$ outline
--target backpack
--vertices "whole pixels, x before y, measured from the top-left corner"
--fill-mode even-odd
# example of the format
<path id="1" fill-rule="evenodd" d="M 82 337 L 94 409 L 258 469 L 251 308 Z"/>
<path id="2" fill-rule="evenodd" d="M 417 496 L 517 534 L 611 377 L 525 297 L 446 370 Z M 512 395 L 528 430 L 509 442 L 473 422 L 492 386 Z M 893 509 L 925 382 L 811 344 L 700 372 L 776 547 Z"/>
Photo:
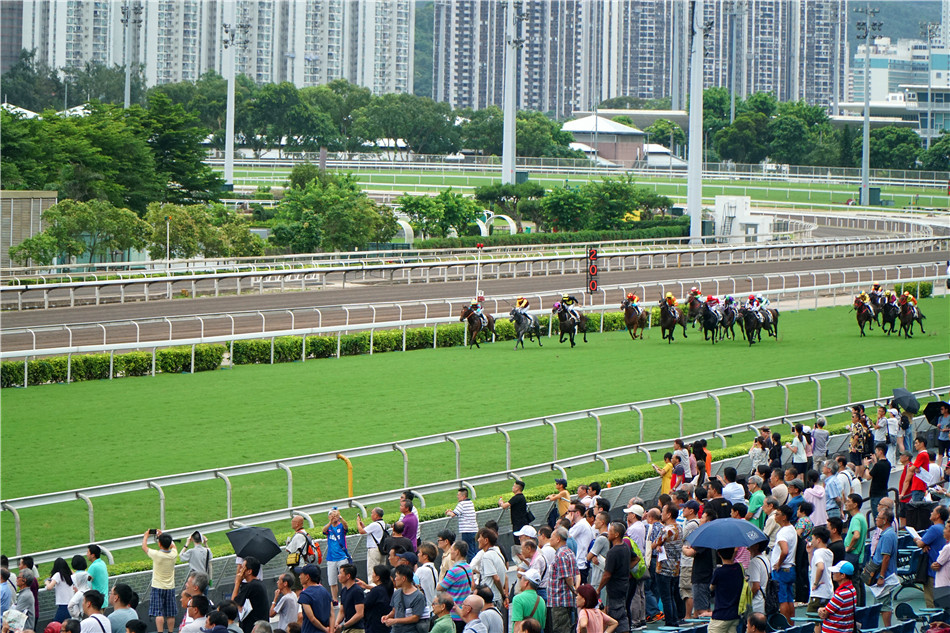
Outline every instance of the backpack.
<path id="1" fill-rule="evenodd" d="M 385 523 L 381 522 L 380 521 L 382 529 L 382 536 L 377 543 L 377 549 L 381 554 L 385 556 L 389 553 L 384 546 L 388 537 L 391 535 L 390 532 L 387 528 Z"/>
<path id="2" fill-rule="evenodd" d="M 642 551 L 637 543 L 625 536 L 623 540 L 631 548 L 632 554 L 630 569 L 630 573 L 631 577 L 637 580 L 642 579 L 646 572 L 646 562 Z"/>
<path id="3" fill-rule="evenodd" d="M 287 557 L 287 565 L 293 567 L 302 564 L 319 564 L 323 562 L 323 557 L 320 545 L 313 540 L 307 532 L 303 531 L 305 542 L 298 551 L 290 553 Z"/>
<path id="4" fill-rule="evenodd" d="M 739 618 L 744 618 L 751 609 L 753 600 L 753 593 L 745 571 L 740 564 L 739 566 L 742 573 L 742 588 L 740 592 L 740 597 L 738 609 Z"/>

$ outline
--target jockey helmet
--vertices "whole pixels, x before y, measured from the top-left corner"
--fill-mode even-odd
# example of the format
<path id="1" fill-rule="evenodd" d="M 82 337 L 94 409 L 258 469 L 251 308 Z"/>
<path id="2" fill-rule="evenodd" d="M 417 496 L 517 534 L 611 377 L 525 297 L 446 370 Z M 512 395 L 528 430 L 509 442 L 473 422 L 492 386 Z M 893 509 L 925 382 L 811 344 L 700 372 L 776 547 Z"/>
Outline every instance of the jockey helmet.
<path id="1" fill-rule="evenodd" d="M 558 310 L 562 307 L 561 306 L 560 302 L 555 302 L 552 307 L 554 310 Z"/>
<path id="2" fill-rule="evenodd" d="M 673 298 L 673 294 L 671 292 L 667 292 L 665 296 L 667 298 Z"/>
<path id="3" fill-rule="evenodd" d="M 523 297 L 518 297 L 517 300 L 519 302 L 521 302 L 525 300 L 525 298 Z"/>
<path id="4" fill-rule="evenodd" d="M 470 305 L 474 306 L 477 305 L 478 305 L 478 303 L 477 299 L 473 299 Z"/>
<path id="5" fill-rule="evenodd" d="M 904 291 L 903 294 L 903 296 L 911 296 L 911 293 L 908 291 Z"/>
<path id="6" fill-rule="evenodd" d="M 748 299 L 751 301 L 754 301 L 756 299 L 755 295 L 749 295 Z"/>
<path id="7" fill-rule="evenodd" d="M 880 284 L 878 283 L 874 283 L 872 287 L 875 289 L 879 289 L 880 288 Z"/>
<path id="8" fill-rule="evenodd" d="M 565 293 L 562 295 L 562 299 L 564 300 L 568 300 L 570 297 L 571 296 L 567 293 Z"/>
<path id="9" fill-rule="evenodd" d="M 889 290 L 886 290 L 885 292 L 885 296 L 891 296 L 892 294 L 893 293 Z"/>
<path id="10" fill-rule="evenodd" d="M 633 300 L 636 298 L 636 297 L 637 296 L 632 293 L 628 293 L 626 296 L 627 299 L 632 301 Z"/>
<path id="11" fill-rule="evenodd" d="M 699 293 L 699 289 L 695 287 L 690 288 L 690 292 L 697 294 Z"/>
<path id="12" fill-rule="evenodd" d="M 714 301 L 714 297 L 712 295 L 708 295 L 706 299 L 707 302 L 712 302 Z"/>

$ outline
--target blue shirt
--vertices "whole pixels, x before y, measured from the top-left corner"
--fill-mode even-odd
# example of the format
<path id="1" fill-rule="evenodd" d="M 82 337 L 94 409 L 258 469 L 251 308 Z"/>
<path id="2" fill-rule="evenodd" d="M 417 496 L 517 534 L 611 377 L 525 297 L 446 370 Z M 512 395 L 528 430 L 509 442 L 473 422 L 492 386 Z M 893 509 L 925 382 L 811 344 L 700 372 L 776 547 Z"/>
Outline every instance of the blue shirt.
<path id="1" fill-rule="evenodd" d="M 940 440 L 946 441 L 950 440 L 950 415 L 946 416 L 941 416 L 937 418 L 937 425 L 940 430 L 938 438 Z"/>
<path id="2" fill-rule="evenodd" d="M 883 555 L 890 554 L 889 564 L 887 570 L 882 570 L 881 577 L 885 578 L 897 572 L 896 571 L 898 552 L 898 539 L 896 533 L 893 528 L 889 526 L 881 535 L 878 541 L 877 547 L 872 556 L 872 560 L 880 565 L 883 560 Z"/>
<path id="3" fill-rule="evenodd" d="M 11 607 L 13 592 L 9 582 L 0 583 L 0 616 Z"/>
<path id="4" fill-rule="evenodd" d="M 790 496 L 789 497 L 786 502 L 789 507 L 797 514 L 798 508 L 804 500 L 802 495 L 800 494 L 794 497 Z"/>
<path id="5" fill-rule="evenodd" d="M 839 509 L 838 499 L 839 499 L 842 493 L 842 489 L 841 484 L 836 475 L 833 474 L 824 480 L 826 509 Z"/>
<path id="6" fill-rule="evenodd" d="M 329 626 L 331 610 L 331 597 L 329 591 L 321 585 L 311 585 L 302 591 L 299 596 L 298 601 L 298 605 L 310 605 L 314 616 L 325 626 Z M 301 633 L 320 633 L 318 628 L 312 623 L 305 613 L 302 619 Z"/>
<path id="7" fill-rule="evenodd" d="M 327 561 L 339 561 L 348 559 L 345 552 L 345 531 L 342 523 L 335 526 L 330 524 L 325 533 L 327 537 Z"/>
<path id="8" fill-rule="evenodd" d="M 927 530 L 920 536 L 925 545 L 929 546 L 928 555 L 931 564 L 937 561 L 940 551 L 946 543 L 943 536 L 944 524 L 934 524 L 927 528 Z M 928 564 L 928 573 L 931 578 L 935 578 L 936 572 Z"/>

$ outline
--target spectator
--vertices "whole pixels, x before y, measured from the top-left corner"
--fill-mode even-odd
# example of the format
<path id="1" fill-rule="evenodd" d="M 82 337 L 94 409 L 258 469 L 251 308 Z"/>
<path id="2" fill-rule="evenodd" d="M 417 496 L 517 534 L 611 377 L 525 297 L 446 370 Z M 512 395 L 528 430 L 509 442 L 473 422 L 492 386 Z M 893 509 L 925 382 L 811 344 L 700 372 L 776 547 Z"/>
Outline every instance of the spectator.
<path id="1" fill-rule="evenodd" d="M 708 482 L 706 489 L 708 498 L 704 506 L 704 511 L 713 510 L 718 518 L 729 518 L 731 514 L 731 502 L 723 497 L 722 493 L 724 489 L 722 482 L 716 479 L 713 479 Z"/>
<path id="2" fill-rule="evenodd" d="M 16 585 L 11 582 L 10 577 L 10 570 L 3 566 L 0 570 L 0 617 L 13 605 L 16 592 Z"/>
<path id="3" fill-rule="evenodd" d="M 735 503 L 745 502 L 745 492 L 741 484 L 737 483 L 738 474 L 735 468 L 728 466 L 723 471 L 723 477 L 725 484 L 722 493 L 724 498 L 734 505 Z"/>
<path id="4" fill-rule="evenodd" d="M 661 514 L 663 526 L 660 536 L 653 543 L 654 552 L 658 552 L 659 559 L 657 566 L 657 578 L 660 596 L 664 609 L 664 618 L 667 626 L 678 626 L 680 621 L 680 615 L 684 609 L 679 593 L 679 568 L 682 546 L 681 532 L 676 522 L 678 511 L 671 503 L 663 507 Z"/>
<path id="5" fill-rule="evenodd" d="M 456 633 L 456 629 L 451 617 L 451 614 L 455 606 L 452 596 L 444 592 L 440 592 L 431 605 L 432 618 L 435 618 L 430 633 Z M 517 627 L 515 632 L 520 633 Z M 516 627 L 520 622 L 515 622 Z"/>
<path id="6" fill-rule="evenodd" d="M 597 593 L 590 584 L 582 584 L 577 591 L 576 603 L 577 611 L 577 633 L 595 633 L 599 632 L 610 633 L 618 629 L 618 622 L 608 614 L 598 609 L 598 602 Z"/>
<path id="7" fill-rule="evenodd" d="M 291 522 L 291 526 L 294 531 L 294 535 L 288 538 L 287 543 L 283 549 L 289 553 L 300 553 L 300 565 L 314 564 L 318 561 L 308 553 L 309 545 L 312 541 L 310 536 L 304 528 L 304 518 L 299 515 L 293 515 Z"/>
<path id="8" fill-rule="evenodd" d="M 467 543 L 461 540 L 455 542 L 450 550 L 453 564 L 437 587 L 438 591 L 449 593 L 454 599 L 457 609 L 461 609 L 464 601 L 472 592 L 474 585 L 473 573 L 467 561 Z M 462 618 L 453 610 L 452 617 L 453 621 L 460 622 Z"/>
<path id="9" fill-rule="evenodd" d="M 133 591 L 129 585 L 124 583 L 116 583 L 109 595 L 110 602 L 113 607 L 113 612 L 107 616 L 113 631 L 121 632 L 125 631 L 126 625 L 130 620 L 137 619 L 137 614 L 136 609 L 139 602 L 139 598 L 137 593 Z"/>
<path id="10" fill-rule="evenodd" d="M 210 608 L 210 602 L 206 596 L 199 594 L 189 598 L 186 604 L 186 609 L 192 621 L 187 625 L 180 629 L 181 633 L 200 633 L 206 628 L 207 618 Z M 296 613 L 294 620 L 296 622 Z"/>
<path id="11" fill-rule="evenodd" d="M 487 629 L 479 619 L 482 610 L 485 604 L 483 600 L 476 595 L 471 595 L 465 599 L 461 608 L 461 618 L 464 623 L 464 626 L 459 633 L 487 633 Z M 394 633 L 402 633 L 395 630 Z"/>
<path id="12" fill-rule="evenodd" d="M 827 527 L 829 529 L 830 539 L 828 546 L 833 555 L 833 564 L 836 564 L 846 559 L 846 553 L 843 536 L 845 529 L 842 519 L 838 518 L 833 518 L 828 520 Z"/>
<path id="13" fill-rule="evenodd" d="M 748 504 L 748 508 L 747 519 L 761 530 L 764 525 L 766 516 L 764 510 L 765 493 L 762 489 L 763 482 L 762 478 L 757 475 L 753 475 L 747 479 L 747 483 L 750 493 Z"/>
<path id="14" fill-rule="evenodd" d="M 904 443 L 904 436 L 900 429 L 900 422 L 898 410 L 892 408 L 887 410 L 887 419 L 886 417 L 889 449 L 888 460 L 894 462 L 897 454 L 906 452 L 910 452 L 911 448 Z"/>
<path id="15" fill-rule="evenodd" d="M 412 500 L 408 499 L 403 499 L 400 503 L 401 518 L 404 526 L 403 535 L 409 540 L 412 545 L 412 551 L 416 553 L 418 543 L 419 523 L 418 516 L 414 513 L 415 509 Z"/>
<path id="16" fill-rule="evenodd" d="M 402 520 L 397 520 L 392 527 L 392 533 L 384 538 L 383 545 L 383 552 L 386 556 L 394 549 L 398 549 L 399 553 L 412 551 L 411 542 L 404 535 L 404 524 Z"/>
<path id="17" fill-rule="evenodd" d="M 456 542 L 456 537 L 455 533 L 449 530 L 441 530 L 437 536 L 437 546 L 441 552 L 439 576 L 440 583 L 447 572 L 453 565 L 451 554 L 452 546 Z"/>
<path id="18" fill-rule="evenodd" d="M 761 436 L 756 436 L 753 440 L 753 444 L 748 453 L 751 463 L 752 472 L 755 472 L 759 465 L 768 464 L 768 453 L 763 444 Z"/>
<path id="19" fill-rule="evenodd" d="M 420 589 L 422 589 L 427 601 L 427 605 L 431 605 L 437 598 L 437 594 L 436 587 L 439 581 L 439 574 L 438 570 L 435 566 L 435 561 L 439 559 L 436 547 L 430 542 L 424 542 L 419 546 L 418 553 L 418 561 L 420 565 L 417 570 Z"/>
<path id="20" fill-rule="evenodd" d="M 717 551 L 723 564 L 714 571 L 710 585 L 715 597 L 713 610 L 708 629 L 709 633 L 731 633 L 736 630 L 739 618 L 739 604 L 743 586 L 744 575 L 741 567 L 734 559 L 735 551 L 733 547 Z"/>
<path id="21" fill-rule="evenodd" d="M 360 515 L 356 517 L 358 533 L 366 535 L 367 561 L 367 568 L 371 573 L 375 566 L 383 563 L 383 557 L 379 547 L 386 535 L 386 526 L 383 520 L 384 512 L 382 508 L 376 507 L 370 513 L 371 522 L 365 526 Z"/>
<path id="22" fill-rule="evenodd" d="M 30 556 L 24 556 L 19 559 L 18 566 L 18 570 L 23 570 L 25 569 L 31 571 L 33 575 L 33 580 L 30 586 L 30 589 L 33 594 L 36 604 L 39 605 L 39 599 L 38 595 L 39 587 L 39 572 L 34 563 L 34 559 Z"/>
<path id="23" fill-rule="evenodd" d="M 546 603 L 538 592 L 541 584 L 542 576 L 536 569 L 529 568 L 526 572 L 519 572 L 520 579 L 518 587 L 519 591 L 512 600 L 510 610 L 511 618 L 514 628 L 514 633 L 522 633 L 522 622 L 528 618 L 532 618 L 538 621 L 543 629 L 546 622 Z"/>
<path id="24" fill-rule="evenodd" d="M 337 612 L 335 631 L 341 631 L 345 633 L 349 631 L 363 631 L 364 627 L 363 621 L 364 615 L 364 590 L 356 584 L 357 570 L 353 564 L 347 563 L 340 566 L 338 574 L 338 578 L 340 607 Z M 423 607 L 426 606 L 424 594 L 423 595 Z"/>
<path id="25" fill-rule="evenodd" d="M 805 488 L 802 495 L 804 501 L 810 504 L 813 510 L 810 516 L 812 524 L 816 527 L 826 525 L 827 521 L 826 504 L 824 496 L 825 492 L 824 486 L 820 485 L 820 473 L 812 468 L 805 475 Z"/>
<path id="26" fill-rule="evenodd" d="M 817 527 L 812 536 L 812 551 L 809 576 L 810 588 L 809 601 L 807 611 L 811 613 L 817 613 L 820 608 L 826 606 L 831 599 L 833 594 L 830 571 L 833 566 L 833 555 L 827 546 L 830 540 L 830 534 L 826 527 Z"/>
<path id="27" fill-rule="evenodd" d="M 772 571 L 771 580 L 777 583 L 777 592 L 780 605 L 780 611 L 790 623 L 794 615 L 795 579 L 795 572 L 794 559 L 798 540 L 796 531 L 791 524 L 794 514 L 791 508 L 787 505 L 781 505 L 776 515 L 776 521 L 779 527 L 776 537 L 775 545 L 772 550 L 771 563 Z"/>
<path id="28" fill-rule="evenodd" d="M 218 603 L 218 611 L 225 615 L 227 619 L 227 628 L 230 633 L 243 633 L 239 622 L 240 612 L 237 604 L 232 599 L 224 599 Z"/>
<path id="29" fill-rule="evenodd" d="M 468 489 L 464 487 L 460 487 L 457 492 L 458 503 L 454 509 L 445 511 L 447 516 L 458 518 L 459 534 L 461 538 L 468 546 L 468 560 L 470 563 L 474 556 L 477 548 L 476 539 L 478 528 L 475 511 L 473 503 L 468 497 Z M 566 481 L 561 490 L 566 493 Z"/>
<path id="30" fill-rule="evenodd" d="M 598 588 L 600 585 L 603 574 L 606 556 L 611 546 L 608 533 L 608 527 L 610 523 L 610 515 L 606 512 L 599 512 L 595 517 L 593 528 L 593 532 L 595 537 L 591 544 L 588 552 L 586 556 L 586 561 L 589 566 L 589 572 L 588 577 L 592 586 Z"/>
<path id="31" fill-rule="evenodd" d="M 781 468 L 782 462 L 782 451 L 781 434 L 776 432 L 771 434 L 771 445 L 769 449 L 769 465 L 773 468 Z"/>
<path id="32" fill-rule="evenodd" d="M 489 586 L 492 592 L 492 604 L 507 608 L 508 602 L 506 574 L 507 574 L 507 566 L 504 559 L 496 545 L 497 541 L 497 534 L 489 528 L 482 528 L 477 534 L 477 542 L 481 551 L 477 568 L 480 572 L 480 576 L 482 584 Z"/>
<path id="33" fill-rule="evenodd" d="M 904 509 L 911 500 L 911 489 L 913 474 L 912 456 L 910 452 L 904 451 L 899 455 L 899 464 L 902 468 L 902 472 L 900 478 L 898 487 L 899 493 L 899 499 L 898 514 L 902 528 L 906 522 Z"/>
<path id="34" fill-rule="evenodd" d="M 572 614 L 575 604 L 573 596 L 575 592 L 575 578 L 579 576 L 576 562 L 576 558 L 567 546 L 568 533 L 566 528 L 560 527 L 552 532 L 551 546 L 555 548 L 556 554 L 554 562 L 550 568 L 548 582 L 548 592 L 551 622 L 551 628 L 554 633 L 568 633 L 571 627 L 572 619 Z"/>
<path id="35" fill-rule="evenodd" d="M 149 602 L 149 616 L 154 618 L 157 632 L 162 633 L 165 629 L 166 621 L 168 633 L 173 633 L 175 629 L 175 617 L 177 613 L 176 596 L 174 579 L 175 567 L 178 556 L 177 550 L 170 535 L 157 530 L 155 535 L 160 549 L 153 549 L 148 546 L 149 529 L 143 535 L 141 547 L 152 561 L 153 565 Z"/>
<path id="36" fill-rule="evenodd" d="M 668 452 L 664 454 L 664 464 L 662 468 L 659 467 L 655 464 L 651 464 L 656 473 L 661 477 L 661 483 L 660 494 L 669 494 L 672 488 L 672 478 L 673 466 L 672 461 L 673 453 Z"/>
<path id="37" fill-rule="evenodd" d="M 328 581 L 331 592 L 333 606 L 337 606 L 339 591 L 338 587 L 339 569 L 349 558 L 346 543 L 346 533 L 348 525 L 337 509 L 333 507 L 328 514 L 328 523 L 323 526 L 322 533 L 327 537 L 327 549 L 326 558 Z M 403 526 L 403 535 L 409 539 L 410 547 L 405 550 L 415 551 L 415 537 L 410 538 L 405 534 L 407 522 L 415 518 L 407 518 L 405 513 L 411 513 L 411 502 L 405 501 L 400 504 L 404 515 L 402 520 Z M 409 503 L 409 509 L 405 510 L 405 503 Z"/>
<path id="38" fill-rule="evenodd" d="M 252 633 L 274 633 L 274 630 L 268 621 L 262 621 L 255 622 L 252 629 Z"/>
<path id="39" fill-rule="evenodd" d="M 791 441 L 785 444 L 785 448 L 789 449 L 792 454 L 792 461 L 794 468 L 800 473 L 807 471 L 807 450 L 803 424 L 795 424 Z"/>
<path id="40" fill-rule="evenodd" d="M 815 527 L 810 517 L 814 509 L 811 503 L 803 502 L 797 505 L 795 528 L 800 540 L 807 541 L 811 536 Z"/>
<path id="41" fill-rule="evenodd" d="M 893 594 L 900 585 L 900 578 L 896 575 L 897 549 L 897 537 L 893 527 L 893 516 L 889 510 L 883 508 L 876 517 L 876 525 L 882 531 L 872 555 L 872 560 L 880 566 L 880 571 L 876 579 L 872 579 L 871 587 L 877 601 L 881 606 L 881 616 L 885 627 L 890 627 L 893 608 Z"/>
<path id="42" fill-rule="evenodd" d="M 692 570 L 693 560 L 692 556 L 685 555 L 685 546 L 680 562 L 679 592 L 684 605 L 684 620 L 693 618 L 692 577 Z M 682 536 L 684 545 L 689 535 L 700 526 L 698 514 L 702 508 L 696 500 L 690 499 L 684 506 L 681 514 L 685 520 L 682 526 Z"/>
<path id="43" fill-rule="evenodd" d="M 748 618 L 746 630 L 747 633 L 765 633 L 769 630 L 768 621 L 763 612 L 755 611 Z"/>
<path id="44" fill-rule="evenodd" d="M 239 605 L 243 605 L 247 602 L 250 606 L 241 619 L 241 628 L 244 633 L 251 633 L 255 623 L 260 620 L 267 620 L 269 611 L 266 591 L 263 583 L 259 578 L 261 567 L 260 561 L 253 557 L 247 557 L 237 568 L 231 599 Z M 313 565 L 306 565 L 303 570 L 312 569 Z M 308 632 L 304 627 L 304 633 L 315 633 L 312 629 Z"/>
<path id="45" fill-rule="evenodd" d="M 74 592 L 67 606 L 71 619 L 79 620 L 83 617 L 82 608 L 84 592 L 91 588 L 90 581 L 90 577 L 86 569 L 87 559 L 82 555 L 76 553 L 71 560 L 71 566 L 73 570 L 73 588 Z"/>
<path id="46" fill-rule="evenodd" d="M 97 591 L 104 596 L 108 593 L 108 571 L 104 561 L 101 560 L 101 548 L 95 544 L 90 544 L 87 549 L 86 557 L 89 562 L 87 572 L 89 576 L 89 584 L 91 588 Z"/>
<path id="47" fill-rule="evenodd" d="M 297 622 L 298 605 L 297 596 L 293 589 L 295 582 L 295 577 L 289 572 L 280 575 L 277 581 L 277 587 L 269 612 L 269 617 L 278 617 L 278 628 L 286 630 L 288 625 L 292 622 Z"/>
<path id="48" fill-rule="evenodd" d="M 228 628 L 229 622 L 227 616 L 223 613 L 219 611 L 211 611 L 206 618 L 206 624 L 205 633 L 227 633 L 230 629 Z M 139 633 L 136 629 L 127 628 L 127 633 Z M 146 629 L 143 622 L 143 627 L 140 633 L 144 633 Z M 298 633 L 299 633 L 299 626 L 294 620 L 293 625 L 298 627 Z M 132 620 L 126 626 L 130 625 L 138 620 Z"/>
<path id="49" fill-rule="evenodd" d="M 849 451 L 849 460 L 853 463 L 861 463 L 866 449 L 866 444 L 869 438 L 869 426 L 864 411 L 863 405 L 856 405 L 852 407 L 852 420 L 850 428 Z"/>
<path id="50" fill-rule="evenodd" d="M 592 507 L 595 501 L 594 493 L 590 491 L 588 486 L 584 484 L 580 484 L 577 488 L 576 496 L 576 500 L 582 503 L 587 508 Z"/>
<path id="51" fill-rule="evenodd" d="M 106 617 L 102 613 L 102 608 L 106 596 L 97 590 L 89 590 L 84 593 L 83 598 L 83 612 L 86 617 L 81 624 L 81 633 L 112 633 L 111 625 Z M 28 619 L 26 629 L 33 629 L 33 623 Z"/>
<path id="52" fill-rule="evenodd" d="M 941 403 L 940 408 L 940 416 L 936 418 L 935 424 L 939 430 L 938 441 L 939 466 L 944 469 L 947 465 L 947 456 L 950 455 L 950 407 L 945 403 Z"/>
<path id="53" fill-rule="evenodd" d="M 917 452 L 914 462 L 914 475 L 911 486 L 911 501 L 917 503 L 922 502 L 929 486 L 929 455 L 926 449 L 926 439 L 922 436 L 918 436 L 914 441 L 914 448 Z"/>
<path id="54" fill-rule="evenodd" d="M 825 489 L 825 502 L 826 516 L 829 518 L 835 517 L 840 518 L 842 517 L 841 509 L 844 505 L 844 493 L 840 481 L 837 476 L 838 465 L 835 460 L 825 460 L 823 467 L 823 481 Z"/>
<path id="55" fill-rule="evenodd" d="M 780 506 L 777 499 L 773 496 L 768 496 L 763 505 L 763 514 L 767 517 L 762 531 L 769 537 L 769 545 L 768 550 L 774 548 L 776 536 L 780 528 L 776 517 Z"/>
<path id="56" fill-rule="evenodd" d="M 770 479 L 770 495 L 776 499 L 778 503 L 777 508 L 786 503 L 788 496 L 788 492 L 787 487 L 784 482 L 784 470 L 780 468 L 773 468 Z"/>
<path id="57" fill-rule="evenodd" d="M 203 573 L 211 577 L 212 573 L 212 554 L 210 550 L 206 545 L 206 541 L 200 532 L 195 531 L 185 541 L 179 553 L 179 557 L 181 561 L 189 564 L 189 568 L 194 571 Z M 193 549 L 188 549 L 190 545 L 194 545 Z"/>
<path id="58" fill-rule="evenodd" d="M 321 571 L 319 567 L 313 564 L 307 564 L 299 571 L 299 578 L 303 588 L 298 597 L 298 603 L 301 608 L 301 633 L 329 633 L 332 613 L 330 592 L 321 584 Z M 246 618 L 242 622 L 242 629 L 244 629 Z M 244 633 L 250 633 L 246 629 Z M 240 599 L 237 604 L 241 604 Z"/>
<path id="59" fill-rule="evenodd" d="M 486 629 L 487 633 L 504 633 L 504 619 L 498 609 L 494 604 L 492 591 L 489 587 L 483 586 L 479 586 L 475 594 L 482 599 L 485 605 L 479 615 L 479 619 Z"/>
<path id="60" fill-rule="evenodd" d="M 373 585 L 366 594 L 364 598 L 363 622 L 365 633 L 389 633 L 389 629 L 381 621 L 382 617 L 389 613 L 394 588 L 391 579 L 391 572 L 386 565 L 378 564 L 371 571 Z M 454 604 L 448 606 L 444 614 L 440 610 L 439 615 L 449 615 L 449 622 L 451 626 L 451 614 Z M 449 633 L 455 633 L 453 628 Z M 439 597 L 447 595 L 443 593 Z"/>
<path id="61" fill-rule="evenodd" d="M 574 539 L 577 547 L 576 554 L 576 563 L 581 575 L 582 584 L 587 581 L 589 573 L 589 567 L 587 558 L 587 554 L 596 534 L 591 526 L 584 518 L 584 510 L 583 505 L 577 502 L 573 502 L 568 514 L 568 517 L 572 524 L 569 530 L 569 536 Z"/>
<path id="62" fill-rule="evenodd" d="M 936 506 L 930 516 L 932 524 L 914 542 L 928 554 L 928 577 L 924 587 L 924 597 L 928 608 L 934 608 L 934 590 L 936 571 L 933 566 L 946 542 L 943 535 L 944 530 L 950 511 L 944 506 Z"/>
<path id="63" fill-rule="evenodd" d="M 529 524 L 527 501 L 523 493 L 526 484 L 521 480 L 516 479 L 512 486 L 512 495 L 507 502 L 499 497 L 499 506 L 509 510 L 511 523 L 513 532 L 518 532 L 524 526 Z"/>
<path id="64" fill-rule="evenodd" d="M 822 461 L 828 458 L 827 448 L 830 435 L 828 431 L 824 429 L 825 425 L 824 419 L 818 419 L 815 425 L 815 429 L 811 433 L 813 444 L 813 456 L 815 461 Z"/>
<path id="65" fill-rule="evenodd" d="M 797 517 L 798 507 L 805 501 L 801 494 L 804 490 L 804 484 L 801 479 L 795 478 L 787 483 L 789 497 L 785 503 L 794 510 Z"/>
<path id="66" fill-rule="evenodd" d="M 18 592 L 15 605 L 15 609 L 27 615 L 23 630 L 33 630 L 36 622 L 36 610 L 37 602 L 30 588 L 31 584 L 36 580 L 31 569 L 19 569 L 17 576 L 16 584 Z M 99 608 L 101 609 L 102 602 L 100 599 Z"/>
<path id="67" fill-rule="evenodd" d="M 831 600 L 826 607 L 819 609 L 818 614 L 822 621 L 819 633 L 853 633 L 855 626 L 856 594 L 850 578 L 856 571 L 850 562 L 844 561 L 835 565 L 831 569 L 833 581 L 837 587 Z"/>
<path id="68" fill-rule="evenodd" d="M 845 554 L 845 560 L 849 561 L 855 569 L 863 569 L 866 547 L 868 527 L 866 518 L 860 510 L 864 500 L 859 493 L 850 494 L 845 503 L 845 508 L 850 518 L 847 530 L 847 535 L 844 540 Z M 856 588 L 858 604 L 862 604 L 864 600 L 864 588 L 862 582 L 860 588 Z"/>
<path id="69" fill-rule="evenodd" d="M 749 552 L 751 557 L 748 570 L 748 580 L 752 594 L 752 600 L 751 607 L 753 612 L 758 613 L 765 613 L 765 597 L 769 579 L 769 572 L 770 566 L 769 561 L 764 553 L 766 542 L 763 541 L 749 546 Z"/>
<path id="70" fill-rule="evenodd" d="M 608 537 L 611 547 L 607 553 L 603 572 L 600 583 L 597 587 L 597 595 L 605 595 L 606 599 L 605 604 L 608 615 L 618 622 L 618 631 L 625 632 L 630 630 L 630 622 L 628 614 L 627 598 L 630 579 L 630 568 L 632 557 L 632 551 L 629 545 L 624 541 L 625 531 L 623 523 L 617 522 L 611 522 L 608 528 Z"/>
<path id="71" fill-rule="evenodd" d="M 67 563 L 64 558 L 59 557 L 54 561 L 49 580 L 45 584 L 46 591 L 55 591 L 55 603 L 58 609 L 52 621 L 61 623 L 69 618 L 68 603 L 74 592 L 73 590 L 72 573 Z"/>

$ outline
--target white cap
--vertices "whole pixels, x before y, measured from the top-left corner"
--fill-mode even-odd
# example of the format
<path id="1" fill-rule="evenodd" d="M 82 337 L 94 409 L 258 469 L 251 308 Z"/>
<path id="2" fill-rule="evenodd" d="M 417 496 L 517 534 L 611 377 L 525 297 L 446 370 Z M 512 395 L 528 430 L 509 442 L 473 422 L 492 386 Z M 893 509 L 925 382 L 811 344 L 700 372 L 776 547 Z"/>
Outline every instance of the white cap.
<path id="1" fill-rule="evenodd" d="M 628 514 L 632 513 L 641 518 L 644 514 L 644 510 L 642 506 L 638 504 L 634 504 L 633 506 L 623 509 L 624 513 Z"/>
<path id="2" fill-rule="evenodd" d="M 540 585 L 542 580 L 540 572 L 536 569 L 532 568 L 523 572 L 519 570 L 518 575 L 530 582 L 536 587 Z"/>
<path id="3" fill-rule="evenodd" d="M 803 425 L 803 433 L 810 433 L 812 432 L 812 428 L 809 426 L 805 425 L 804 427 Z"/>
<path id="4" fill-rule="evenodd" d="M 532 538 L 537 538 L 538 535 L 536 529 L 530 525 L 526 524 L 519 530 L 513 533 L 514 536 L 526 536 Z"/>

